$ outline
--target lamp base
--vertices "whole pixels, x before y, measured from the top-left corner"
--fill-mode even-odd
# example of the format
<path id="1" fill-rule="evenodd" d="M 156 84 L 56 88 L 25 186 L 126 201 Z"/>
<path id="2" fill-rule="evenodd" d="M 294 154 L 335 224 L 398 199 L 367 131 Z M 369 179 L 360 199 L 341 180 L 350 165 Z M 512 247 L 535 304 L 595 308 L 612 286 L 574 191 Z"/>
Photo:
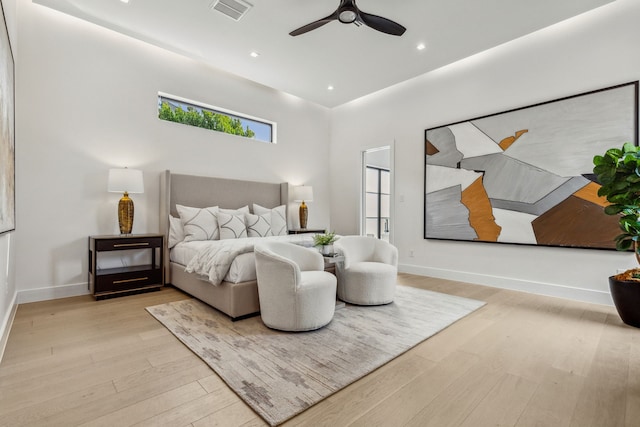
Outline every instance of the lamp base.
<path id="1" fill-rule="evenodd" d="M 126 191 L 123 196 L 120 200 L 118 206 L 118 216 L 120 232 L 122 234 L 131 234 L 134 216 L 134 205 L 133 200 L 129 197 Z"/>
<path id="2" fill-rule="evenodd" d="M 306 205 L 303 200 L 299 208 L 299 214 L 300 228 L 302 229 L 306 229 L 307 227 L 308 212 L 307 205 Z"/>

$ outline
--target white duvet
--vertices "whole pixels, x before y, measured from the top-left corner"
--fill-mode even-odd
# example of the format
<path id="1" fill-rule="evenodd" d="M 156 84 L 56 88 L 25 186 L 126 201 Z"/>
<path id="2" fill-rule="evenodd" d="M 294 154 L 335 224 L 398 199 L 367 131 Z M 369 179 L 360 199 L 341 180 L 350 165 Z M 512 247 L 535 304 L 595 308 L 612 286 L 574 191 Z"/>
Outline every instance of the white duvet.
<path id="1" fill-rule="evenodd" d="M 236 283 L 242 281 L 255 280 L 255 268 L 253 250 L 255 244 L 266 239 L 278 241 L 284 241 L 311 247 L 313 243 L 313 234 L 300 234 L 294 235 L 235 239 L 185 242 L 181 242 L 172 249 L 171 260 L 186 265 L 186 272 L 198 274 L 208 281 L 215 285 L 219 285 L 224 279 Z M 233 265 L 234 267 L 232 277 L 228 277 Z"/>

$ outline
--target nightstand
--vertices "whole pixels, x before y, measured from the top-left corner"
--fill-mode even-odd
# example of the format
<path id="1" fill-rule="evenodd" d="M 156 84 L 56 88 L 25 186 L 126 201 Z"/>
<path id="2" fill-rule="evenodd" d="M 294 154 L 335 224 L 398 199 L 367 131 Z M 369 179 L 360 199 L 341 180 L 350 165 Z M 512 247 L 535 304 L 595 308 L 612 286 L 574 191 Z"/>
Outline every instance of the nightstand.
<path id="1" fill-rule="evenodd" d="M 163 254 L 164 234 L 142 234 L 138 235 L 113 235 L 89 236 L 89 289 L 96 299 L 100 299 L 134 293 L 158 290 L 164 285 L 163 266 Z M 101 269 L 97 268 L 99 254 L 103 252 L 141 250 L 151 250 L 151 264 Z"/>
<path id="2" fill-rule="evenodd" d="M 326 230 L 324 229 L 289 229 L 287 234 L 305 234 L 309 233 L 314 234 L 324 234 Z"/>

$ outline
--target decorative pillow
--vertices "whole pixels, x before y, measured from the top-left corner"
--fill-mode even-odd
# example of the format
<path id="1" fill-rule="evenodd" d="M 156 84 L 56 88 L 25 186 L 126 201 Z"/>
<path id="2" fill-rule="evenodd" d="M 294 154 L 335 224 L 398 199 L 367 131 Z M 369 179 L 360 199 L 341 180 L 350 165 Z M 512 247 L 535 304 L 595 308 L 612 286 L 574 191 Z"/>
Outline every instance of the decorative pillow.
<path id="1" fill-rule="evenodd" d="M 182 242 L 185 238 L 184 228 L 180 218 L 173 217 L 172 215 L 169 215 L 169 224 L 168 247 L 170 248 L 174 247 L 178 243 Z"/>
<path id="2" fill-rule="evenodd" d="M 219 208 L 219 211 L 230 214 L 246 214 L 250 213 L 250 211 L 248 205 L 246 205 L 242 207 L 237 209 L 229 209 Z"/>
<path id="3" fill-rule="evenodd" d="M 244 219 L 244 214 L 231 214 L 219 211 L 217 214 L 220 238 L 221 240 L 228 239 L 247 238 L 247 232 Z"/>
<path id="4" fill-rule="evenodd" d="M 245 214 L 245 218 L 248 237 L 263 237 L 272 236 L 271 225 L 271 212 L 261 215 Z"/>
<path id="5" fill-rule="evenodd" d="M 220 237 L 218 223 L 216 215 L 218 211 L 218 207 L 198 208 L 176 205 L 184 230 L 184 241 L 209 240 L 218 240 Z"/>
<path id="6" fill-rule="evenodd" d="M 272 209 L 265 208 L 257 204 L 253 204 L 253 208 L 254 214 L 259 215 L 263 215 L 269 213 L 271 214 L 271 229 L 274 236 L 284 235 L 288 235 L 286 212 L 286 206 L 282 205 Z"/>

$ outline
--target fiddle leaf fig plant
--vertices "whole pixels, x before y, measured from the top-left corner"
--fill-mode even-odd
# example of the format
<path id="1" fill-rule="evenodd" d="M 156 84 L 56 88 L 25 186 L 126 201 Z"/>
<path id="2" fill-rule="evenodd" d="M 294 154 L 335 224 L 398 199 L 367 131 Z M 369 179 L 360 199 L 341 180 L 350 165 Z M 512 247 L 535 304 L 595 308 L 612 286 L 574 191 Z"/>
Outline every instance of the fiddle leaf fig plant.
<path id="1" fill-rule="evenodd" d="M 615 238 L 616 249 L 623 251 L 633 249 L 639 262 L 640 258 L 638 251 L 640 247 L 640 148 L 631 143 L 625 143 L 621 149 L 615 148 L 608 149 L 604 155 L 596 155 L 593 160 L 594 166 L 593 171 L 601 185 L 597 196 L 604 196 L 610 204 L 604 208 L 604 212 L 609 215 L 620 215 L 619 223 L 622 233 Z"/>

